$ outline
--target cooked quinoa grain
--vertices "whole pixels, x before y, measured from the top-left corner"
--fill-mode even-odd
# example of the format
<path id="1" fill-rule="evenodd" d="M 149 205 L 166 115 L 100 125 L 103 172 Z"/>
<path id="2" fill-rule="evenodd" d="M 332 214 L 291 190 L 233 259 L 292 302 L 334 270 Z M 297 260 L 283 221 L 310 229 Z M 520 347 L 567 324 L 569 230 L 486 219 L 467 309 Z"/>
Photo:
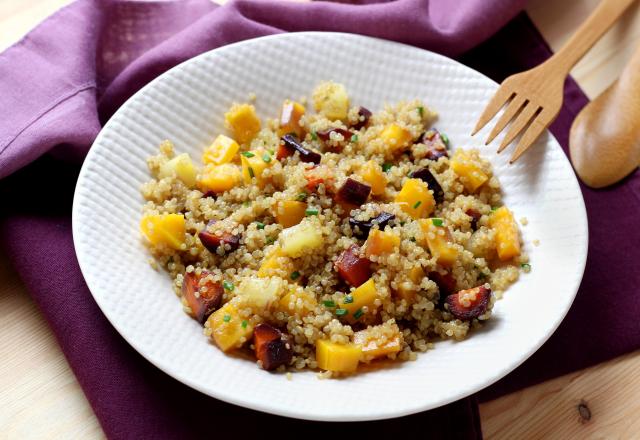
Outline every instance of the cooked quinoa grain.
<path id="1" fill-rule="evenodd" d="M 388 105 L 377 113 L 352 104 L 343 85 L 325 81 L 313 92 L 313 113 L 302 100 L 284 102 L 277 118 L 261 121 L 250 104 L 235 104 L 224 117 L 230 133 L 219 135 L 203 153 L 202 164 L 176 152 L 170 140 L 161 143 L 158 154 L 147 159 L 152 179 L 141 188 L 145 201 L 141 229 L 153 258 L 151 266 L 164 268 L 173 279 L 173 288 L 186 312 L 204 324 L 204 332 L 222 351 L 251 350 L 261 368 L 277 371 L 318 369 L 320 379 L 353 373 L 360 364 L 386 358 L 401 361 L 416 360 L 416 353 L 429 351 L 438 339 L 462 340 L 489 318 L 496 299 L 531 266 L 521 250 L 520 232 L 513 213 L 502 205 L 499 180 L 477 150 L 449 149 L 449 139 L 432 126 L 438 115 L 419 100 Z"/>

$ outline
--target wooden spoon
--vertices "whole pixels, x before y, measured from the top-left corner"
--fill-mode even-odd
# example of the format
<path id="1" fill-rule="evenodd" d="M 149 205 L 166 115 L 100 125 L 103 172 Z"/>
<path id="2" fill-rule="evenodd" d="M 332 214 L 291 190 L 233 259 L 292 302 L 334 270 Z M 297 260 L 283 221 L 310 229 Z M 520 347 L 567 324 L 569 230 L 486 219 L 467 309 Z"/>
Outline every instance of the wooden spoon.
<path id="1" fill-rule="evenodd" d="M 640 44 L 619 79 L 593 101 L 583 108 L 573 122 L 570 133 L 570 157 L 577 174 L 586 185 L 595 188 L 601 188 L 616 183 L 634 171 L 640 164 Z"/>

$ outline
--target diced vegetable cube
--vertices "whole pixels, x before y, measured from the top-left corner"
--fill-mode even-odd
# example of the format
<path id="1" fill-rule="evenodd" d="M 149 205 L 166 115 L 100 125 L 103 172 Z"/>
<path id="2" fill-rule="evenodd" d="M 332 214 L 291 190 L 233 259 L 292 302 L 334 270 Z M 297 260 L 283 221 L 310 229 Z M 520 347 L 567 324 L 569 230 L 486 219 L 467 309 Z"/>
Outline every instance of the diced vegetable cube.
<path id="1" fill-rule="evenodd" d="M 407 286 L 404 282 L 400 282 L 395 292 L 398 297 L 405 300 L 409 304 L 413 304 L 416 300 L 416 290 Z M 419 285 L 425 276 L 424 272 L 421 266 L 417 265 L 410 269 L 408 276 L 411 281 L 414 285 Z"/>
<path id="2" fill-rule="evenodd" d="M 435 201 L 433 196 L 429 189 L 427 184 L 419 179 L 411 178 L 405 182 L 401 190 L 395 197 L 395 202 L 399 204 L 401 209 L 415 219 L 422 218 L 432 213 L 435 207 Z"/>
<path id="3" fill-rule="evenodd" d="M 505 261 L 520 255 L 521 251 L 518 226 L 512 212 L 504 206 L 499 208 L 490 215 L 489 220 L 489 226 L 495 230 L 495 239 L 499 260 Z"/>
<path id="4" fill-rule="evenodd" d="M 359 130 L 367 125 L 372 115 L 371 111 L 364 107 L 360 106 L 358 109 L 358 121 L 351 127 L 355 129 L 355 130 Z"/>
<path id="5" fill-rule="evenodd" d="M 473 208 L 470 208 L 465 211 L 465 214 L 469 216 L 471 218 L 470 222 L 470 226 L 473 231 L 476 231 L 478 228 L 478 223 L 482 216 L 482 214 L 477 210 Z"/>
<path id="6" fill-rule="evenodd" d="M 356 322 L 365 312 L 362 307 L 367 307 L 369 312 L 376 308 L 375 301 L 378 297 L 377 291 L 372 277 L 370 279 L 361 285 L 352 292 L 350 294 L 352 302 L 345 302 L 343 299 L 338 306 L 342 309 L 346 309 L 348 313 L 344 315 L 349 322 Z"/>
<path id="7" fill-rule="evenodd" d="M 346 120 L 349 107 L 349 100 L 346 89 L 343 85 L 332 82 L 323 82 L 316 87 L 313 94 L 313 98 L 315 110 L 331 120 Z"/>
<path id="8" fill-rule="evenodd" d="M 242 304 L 251 307 L 257 313 L 267 310 L 276 304 L 284 293 L 286 288 L 285 281 L 278 277 L 261 278 L 259 277 L 253 277 L 243 280 L 237 288 L 237 292 Z"/>
<path id="9" fill-rule="evenodd" d="M 217 220 L 210 220 L 205 228 L 199 232 L 198 236 L 203 245 L 212 253 L 217 253 L 218 249 L 222 246 L 225 252 L 230 252 L 237 249 L 240 243 L 240 236 L 226 231 L 221 231 L 218 233 L 210 232 L 209 229 Z"/>
<path id="10" fill-rule="evenodd" d="M 265 323 L 261 323 L 254 328 L 254 342 L 256 358 L 260 361 L 263 369 L 268 370 L 274 370 L 283 365 L 288 365 L 292 358 L 293 354 L 293 350 L 288 336 L 270 325 Z"/>
<path id="11" fill-rule="evenodd" d="M 263 158 L 264 154 L 269 154 L 263 150 L 254 150 L 256 151 L 246 152 L 241 154 L 242 172 L 243 179 L 246 184 L 251 184 L 254 178 L 258 186 L 262 188 L 266 185 L 267 179 L 262 175 L 265 169 L 273 164 L 273 161 L 266 162 Z"/>
<path id="12" fill-rule="evenodd" d="M 152 245 L 164 244 L 179 251 L 185 239 L 186 230 L 184 214 L 165 214 L 163 215 L 148 215 L 143 217 L 141 221 L 141 231 Z"/>
<path id="13" fill-rule="evenodd" d="M 208 317 L 206 326 L 211 328 L 212 332 L 211 336 L 222 351 L 227 352 L 233 349 L 240 348 L 251 336 L 253 332 L 253 326 L 252 321 L 241 316 L 235 303 L 230 301 Z"/>
<path id="14" fill-rule="evenodd" d="M 354 287 L 358 287 L 367 281 L 371 276 L 370 260 L 360 257 L 360 249 L 357 245 L 353 244 L 349 248 L 342 252 L 336 261 L 335 267 L 340 277 L 349 284 Z"/>
<path id="15" fill-rule="evenodd" d="M 462 290 L 454 294 L 447 296 L 446 303 L 450 312 L 457 318 L 464 321 L 476 318 L 486 312 L 492 291 L 484 286 L 479 286 L 471 289 Z"/>
<path id="16" fill-rule="evenodd" d="M 434 198 L 437 203 L 443 203 L 445 194 L 441 186 L 429 168 L 426 167 L 411 173 L 411 177 L 419 179 L 426 183 L 427 183 L 429 189 L 433 192 Z"/>
<path id="17" fill-rule="evenodd" d="M 387 182 L 386 176 L 381 167 L 377 162 L 370 160 L 364 165 L 360 171 L 360 175 L 365 182 L 371 187 L 371 193 L 374 195 L 380 195 L 384 194 L 386 188 Z"/>
<path id="18" fill-rule="evenodd" d="M 469 152 L 457 149 L 450 162 L 452 170 L 459 176 L 461 182 L 469 192 L 473 193 L 489 179 L 488 175 L 478 166 Z"/>
<path id="19" fill-rule="evenodd" d="M 241 173 L 239 168 L 237 165 L 228 163 L 229 164 L 215 165 L 210 165 L 206 166 L 199 178 L 198 185 L 203 192 L 208 192 L 221 193 L 229 190 L 239 184 L 242 179 Z"/>
<path id="20" fill-rule="evenodd" d="M 185 299 L 195 319 L 202 324 L 220 305 L 224 291 L 221 283 L 206 279 L 210 272 L 204 270 L 198 275 L 195 271 L 189 272 L 185 272 L 182 285 L 182 295 Z"/>
<path id="21" fill-rule="evenodd" d="M 320 184 L 324 185 L 328 192 L 334 192 L 335 189 L 334 184 L 334 173 L 327 165 L 319 165 L 305 170 L 304 174 L 307 181 L 306 188 L 312 192 L 316 192 Z"/>
<path id="22" fill-rule="evenodd" d="M 400 246 L 400 237 L 395 233 L 388 231 L 382 231 L 378 229 L 372 229 L 370 232 L 365 245 L 365 254 L 368 258 L 373 255 L 380 255 L 390 253 Z"/>
<path id="23" fill-rule="evenodd" d="M 366 329 L 354 333 L 354 343 L 361 346 L 363 358 L 368 359 L 383 357 L 389 354 L 400 352 L 402 345 L 403 337 L 397 326 L 391 331 L 383 326 L 379 326 L 369 327 Z"/>
<path id="24" fill-rule="evenodd" d="M 319 223 L 305 219 L 296 225 L 283 230 L 280 235 L 280 242 L 283 253 L 293 258 L 297 258 L 307 253 L 311 253 L 323 246 L 323 238 Z"/>
<path id="25" fill-rule="evenodd" d="M 321 154 L 304 147 L 300 142 L 297 137 L 291 134 L 286 134 L 281 139 L 281 140 L 276 158 L 279 160 L 285 157 L 288 157 L 292 155 L 297 151 L 301 162 L 319 164 L 322 158 Z"/>
<path id="26" fill-rule="evenodd" d="M 249 104 L 235 104 L 225 115 L 225 120 L 235 139 L 242 144 L 246 143 L 253 139 L 260 130 L 261 126 L 260 120 L 257 115 L 254 106 Z"/>
<path id="27" fill-rule="evenodd" d="M 316 358 L 319 368 L 325 370 L 339 372 L 344 372 L 348 373 L 356 371 L 362 354 L 361 346 L 354 344 L 338 344 L 325 339 L 316 341 Z"/>
<path id="28" fill-rule="evenodd" d="M 371 191 L 371 187 L 368 185 L 351 178 L 347 178 L 343 185 L 338 190 L 336 196 L 336 200 L 346 206 L 355 208 L 360 206 L 365 203 Z"/>
<path id="29" fill-rule="evenodd" d="M 286 200 L 284 201 L 277 202 L 274 207 L 274 215 L 277 222 L 286 228 L 296 225 L 305 217 L 305 212 L 307 208 L 307 204 L 303 202 Z"/>
<path id="30" fill-rule="evenodd" d="M 387 152 L 391 155 L 399 153 L 405 150 L 410 146 L 413 139 L 411 133 L 406 129 L 397 124 L 392 123 L 385 128 L 380 134 L 380 138 L 384 143 Z"/>
<path id="31" fill-rule="evenodd" d="M 280 137 L 293 132 L 299 139 L 303 139 L 304 131 L 300 124 L 300 119 L 305 113 L 305 107 L 301 104 L 295 101 L 285 100 L 282 106 L 280 115 L 278 133 Z"/>
<path id="32" fill-rule="evenodd" d="M 438 264 L 446 266 L 451 266 L 456 261 L 458 254 L 458 249 L 452 245 L 453 240 L 449 228 L 443 225 L 435 226 L 441 222 L 436 221 L 442 219 L 433 219 L 422 219 L 418 221 L 422 232 L 420 240 L 420 245 L 428 247 L 431 253 L 437 260 Z"/>
<path id="33" fill-rule="evenodd" d="M 362 220 L 358 220 L 352 217 L 349 218 L 349 224 L 353 232 L 354 236 L 361 238 L 367 238 L 368 235 L 371 229 L 374 225 L 378 225 L 381 230 L 385 228 L 387 224 L 395 219 L 395 215 L 390 213 L 382 212 L 375 217 L 374 217 L 366 221 Z"/>
<path id="34" fill-rule="evenodd" d="M 209 147 L 204 151 L 202 159 L 204 164 L 210 164 L 219 165 L 231 162 L 239 151 L 239 144 L 234 140 L 224 135 L 219 135 Z"/>
<path id="35" fill-rule="evenodd" d="M 257 273 L 258 277 L 282 276 L 286 276 L 294 271 L 294 265 L 290 258 L 282 252 L 282 250 L 279 246 L 275 246 L 264 258 Z"/>
<path id="36" fill-rule="evenodd" d="M 290 315 L 298 315 L 302 317 L 307 315 L 317 307 L 317 301 L 315 296 L 305 291 L 300 287 L 290 289 L 289 293 L 285 294 L 281 299 L 278 306 L 278 310 L 289 314 Z"/>
<path id="37" fill-rule="evenodd" d="M 433 271 L 428 273 L 428 278 L 435 282 L 439 289 L 440 298 L 443 299 L 455 291 L 457 287 L 456 284 L 457 284 L 455 279 L 450 272 L 443 274 L 437 271 Z"/>
<path id="38" fill-rule="evenodd" d="M 159 171 L 158 177 L 163 178 L 168 177 L 175 174 L 177 178 L 181 180 L 186 186 L 190 188 L 194 186 L 196 182 L 197 170 L 190 157 L 186 152 L 173 158 L 162 165 Z"/>

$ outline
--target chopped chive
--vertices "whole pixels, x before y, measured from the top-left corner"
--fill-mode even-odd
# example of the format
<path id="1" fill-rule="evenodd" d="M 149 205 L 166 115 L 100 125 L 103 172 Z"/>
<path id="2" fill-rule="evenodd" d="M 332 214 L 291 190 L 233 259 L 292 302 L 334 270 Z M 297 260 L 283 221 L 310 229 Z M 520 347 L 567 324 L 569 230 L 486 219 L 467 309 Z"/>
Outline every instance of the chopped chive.
<path id="1" fill-rule="evenodd" d="M 252 204 L 248 201 L 244 201 L 242 205 L 244 206 L 242 207 L 248 207 Z"/>
<path id="2" fill-rule="evenodd" d="M 267 237 L 266 240 L 266 244 L 270 244 L 274 243 L 275 239 L 276 238 L 271 237 Z"/>
<path id="3" fill-rule="evenodd" d="M 439 218 L 432 218 L 432 224 L 435 226 L 439 226 L 437 227 L 443 226 L 444 222 L 443 219 Z"/>
<path id="4" fill-rule="evenodd" d="M 413 206 L 414 209 L 417 209 L 422 203 L 422 201 L 417 201 Z"/>
<path id="5" fill-rule="evenodd" d="M 448 147 L 450 142 L 449 137 L 444 133 L 440 133 L 440 136 L 446 147 Z"/>
<path id="6" fill-rule="evenodd" d="M 275 153 L 276 152 L 272 149 L 270 149 L 268 150 L 271 155 L 274 155 Z"/>
<path id="7" fill-rule="evenodd" d="M 231 316 L 229 314 L 225 314 L 223 318 L 223 321 L 227 323 L 231 321 Z"/>
<path id="8" fill-rule="evenodd" d="M 290 278 L 293 280 L 295 280 L 300 277 L 300 272 L 296 271 L 295 270 L 292 274 L 291 272 Z"/>
<path id="9" fill-rule="evenodd" d="M 520 267 L 526 270 L 530 270 L 531 269 L 531 265 L 527 263 L 523 263 L 519 266 L 522 266 Z"/>
<path id="10" fill-rule="evenodd" d="M 332 308 L 335 307 L 335 302 L 331 300 L 325 300 L 324 302 L 323 300 L 323 305 L 326 307 Z"/>
<path id="11" fill-rule="evenodd" d="M 351 137 L 350 142 L 354 143 L 358 141 L 358 136 L 357 134 L 353 134 Z"/>
<path id="12" fill-rule="evenodd" d="M 241 154 L 246 157 L 249 158 L 254 157 L 255 155 L 254 153 L 250 152 L 246 151 L 248 152 L 242 152 Z"/>
<path id="13" fill-rule="evenodd" d="M 384 163 L 382 166 L 382 170 L 385 172 L 387 172 L 391 169 L 393 165 L 390 163 Z"/>
<path id="14" fill-rule="evenodd" d="M 420 106 L 418 108 L 417 106 L 417 111 L 421 118 L 423 116 L 424 112 L 424 107 Z"/>
<path id="15" fill-rule="evenodd" d="M 305 215 L 307 216 L 311 216 L 318 215 L 319 211 L 319 210 L 314 208 L 310 208 L 305 210 Z"/>
<path id="16" fill-rule="evenodd" d="M 337 309 L 335 312 L 337 316 L 343 316 L 347 314 L 348 314 L 348 310 L 344 309 Z"/>
<path id="17" fill-rule="evenodd" d="M 255 175 L 254 171 L 252 167 L 248 167 L 248 172 L 251 178 L 254 178 L 255 176 Z"/>
<path id="18" fill-rule="evenodd" d="M 248 322 L 247 320 L 243 320 L 241 324 L 242 328 L 246 328 L 248 326 Z"/>
<path id="19" fill-rule="evenodd" d="M 311 137 L 313 141 L 318 140 L 317 132 L 313 131 L 311 133 Z"/>
<path id="20" fill-rule="evenodd" d="M 353 303 L 353 296 L 351 295 L 346 295 L 344 298 L 344 303 L 347 304 Z"/>
<path id="21" fill-rule="evenodd" d="M 353 315 L 355 319 L 358 319 L 365 313 L 361 310 L 363 309 L 358 309 Z"/>
<path id="22" fill-rule="evenodd" d="M 261 230 L 265 228 L 265 224 L 261 222 L 256 222 L 256 225 L 257 229 Z"/>
<path id="23" fill-rule="evenodd" d="M 298 194 L 296 198 L 298 201 L 302 201 L 306 200 L 307 196 L 308 196 L 306 192 L 301 192 L 303 193 Z"/>
<path id="24" fill-rule="evenodd" d="M 403 226 L 407 223 L 405 221 L 401 221 L 400 224 L 400 226 Z"/>
<path id="25" fill-rule="evenodd" d="M 497 211 L 499 208 L 500 207 L 492 207 L 491 210 L 493 212 Z"/>
<path id="26" fill-rule="evenodd" d="M 223 287 L 225 290 L 232 291 L 234 290 L 234 284 L 228 281 L 223 281 Z"/>
<path id="27" fill-rule="evenodd" d="M 272 162 L 271 161 L 271 157 L 268 153 L 264 153 L 262 157 L 262 160 L 266 163 Z"/>

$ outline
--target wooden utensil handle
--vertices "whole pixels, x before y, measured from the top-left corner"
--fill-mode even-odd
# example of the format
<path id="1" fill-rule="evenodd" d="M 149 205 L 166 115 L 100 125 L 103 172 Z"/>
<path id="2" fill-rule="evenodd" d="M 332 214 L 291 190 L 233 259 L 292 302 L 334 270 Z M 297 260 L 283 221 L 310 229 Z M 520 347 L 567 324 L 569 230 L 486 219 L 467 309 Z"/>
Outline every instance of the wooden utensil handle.
<path id="1" fill-rule="evenodd" d="M 613 24 L 622 14 L 635 0 L 602 0 L 593 12 L 564 46 L 552 58 L 555 63 L 568 74 L 573 67 Z"/>

